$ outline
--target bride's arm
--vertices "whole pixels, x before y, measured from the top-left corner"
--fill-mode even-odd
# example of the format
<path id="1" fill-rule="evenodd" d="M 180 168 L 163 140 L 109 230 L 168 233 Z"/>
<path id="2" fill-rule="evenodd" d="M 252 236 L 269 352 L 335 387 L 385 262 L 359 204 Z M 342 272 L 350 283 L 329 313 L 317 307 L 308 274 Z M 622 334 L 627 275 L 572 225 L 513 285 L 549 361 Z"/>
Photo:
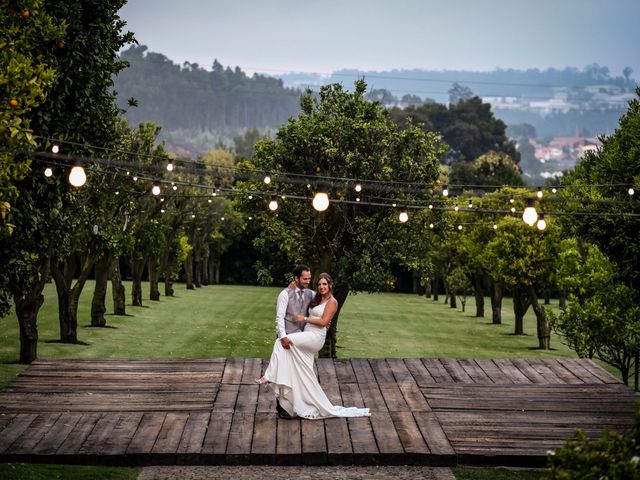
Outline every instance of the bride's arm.
<path id="1" fill-rule="evenodd" d="M 322 317 L 317 317 L 311 316 L 306 318 L 306 322 L 319 326 L 323 327 L 327 327 L 331 322 L 337 310 L 337 302 L 335 299 L 331 299 L 327 304 L 324 310 Z"/>

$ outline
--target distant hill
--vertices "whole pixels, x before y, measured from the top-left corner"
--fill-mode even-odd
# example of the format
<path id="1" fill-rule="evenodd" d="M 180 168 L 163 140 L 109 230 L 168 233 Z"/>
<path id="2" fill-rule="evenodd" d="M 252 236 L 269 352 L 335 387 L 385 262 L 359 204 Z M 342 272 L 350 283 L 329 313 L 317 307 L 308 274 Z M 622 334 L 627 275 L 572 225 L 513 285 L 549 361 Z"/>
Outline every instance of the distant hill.
<path id="1" fill-rule="evenodd" d="M 257 74 L 248 77 L 239 67 L 232 69 L 215 61 L 210 71 L 192 63 L 176 64 L 160 53 L 148 52 L 146 46 L 134 46 L 120 54 L 131 64 L 115 78 L 119 106 L 126 110 L 126 117 L 132 125 L 147 119 L 163 125 L 163 137 L 172 149 L 190 154 L 203 152 L 251 128 L 256 128 L 263 132 L 273 132 L 289 118 L 299 114 L 299 96 L 307 87 L 316 90 L 326 83 L 340 83 L 351 89 L 355 80 L 364 77 L 369 87 L 371 98 L 380 100 L 388 107 L 428 102 L 449 103 L 449 91 L 456 82 L 491 104 L 495 115 L 509 125 L 527 123 L 533 126 L 539 138 L 573 135 L 578 130 L 592 136 L 613 132 L 633 93 L 636 82 L 631 76 L 631 69 L 625 69 L 625 76 L 612 77 L 607 67 L 594 64 L 579 70 L 575 68 L 537 70 L 498 69 L 491 72 L 414 70 L 371 71 L 339 70 L 328 76 L 319 74 L 289 73 L 276 77 Z"/>

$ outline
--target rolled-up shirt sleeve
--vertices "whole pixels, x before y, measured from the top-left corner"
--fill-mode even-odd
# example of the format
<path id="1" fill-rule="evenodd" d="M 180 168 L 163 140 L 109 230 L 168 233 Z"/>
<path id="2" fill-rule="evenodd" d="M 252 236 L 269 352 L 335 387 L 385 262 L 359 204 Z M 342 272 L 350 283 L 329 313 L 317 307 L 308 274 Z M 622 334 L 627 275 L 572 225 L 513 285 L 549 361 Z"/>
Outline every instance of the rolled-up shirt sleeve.
<path id="1" fill-rule="evenodd" d="M 276 334 L 279 339 L 283 338 L 287 336 L 285 326 L 285 316 L 287 308 L 289 298 L 287 288 L 279 294 L 277 301 L 275 325 L 276 329 Z"/>

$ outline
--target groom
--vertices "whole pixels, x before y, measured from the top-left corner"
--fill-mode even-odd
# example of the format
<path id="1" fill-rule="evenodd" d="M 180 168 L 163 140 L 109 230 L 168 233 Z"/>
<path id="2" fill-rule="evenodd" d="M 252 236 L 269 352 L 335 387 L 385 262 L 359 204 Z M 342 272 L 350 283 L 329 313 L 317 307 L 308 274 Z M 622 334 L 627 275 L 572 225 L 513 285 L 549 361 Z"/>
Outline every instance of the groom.
<path id="1" fill-rule="evenodd" d="M 284 349 L 289 349 L 293 343 L 287 335 L 295 332 L 304 331 L 305 322 L 293 322 L 293 316 L 297 314 L 305 316 L 309 305 L 314 296 L 314 292 L 308 289 L 311 279 L 311 273 L 309 267 L 305 265 L 298 265 L 293 269 L 294 284 L 294 288 L 288 287 L 281 291 L 277 299 L 276 320 L 276 334 Z M 277 401 L 276 406 L 279 417 L 288 419 L 292 417 L 285 411 Z"/>

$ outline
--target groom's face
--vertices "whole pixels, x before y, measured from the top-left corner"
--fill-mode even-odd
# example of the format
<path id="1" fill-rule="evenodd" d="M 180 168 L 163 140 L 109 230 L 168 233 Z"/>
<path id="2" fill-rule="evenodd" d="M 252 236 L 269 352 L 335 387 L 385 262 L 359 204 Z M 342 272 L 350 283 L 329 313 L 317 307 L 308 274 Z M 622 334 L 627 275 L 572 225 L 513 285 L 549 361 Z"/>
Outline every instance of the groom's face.
<path id="1" fill-rule="evenodd" d="M 311 280 L 311 272 L 309 271 L 303 271 L 300 277 L 295 277 L 295 282 L 298 288 L 302 289 L 307 288 L 308 288 Z"/>

